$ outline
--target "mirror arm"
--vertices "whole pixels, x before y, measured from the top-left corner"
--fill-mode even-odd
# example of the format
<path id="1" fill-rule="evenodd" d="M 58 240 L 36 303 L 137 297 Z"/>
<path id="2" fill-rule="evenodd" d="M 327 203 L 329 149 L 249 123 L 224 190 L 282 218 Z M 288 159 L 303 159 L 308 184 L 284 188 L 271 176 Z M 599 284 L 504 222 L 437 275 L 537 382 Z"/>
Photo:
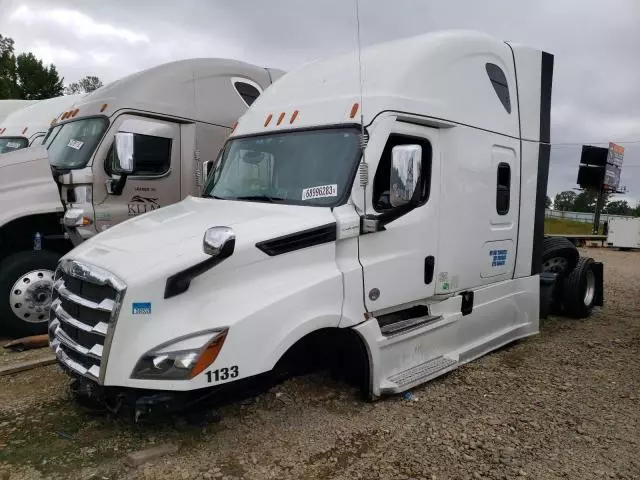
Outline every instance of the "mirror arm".
<path id="1" fill-rule="evenodd" d="M 371 233 L 385 230 L 385 225 L 392 222 L 405 215 L 417 207 L 417 205 L 411 203 L 398 207 L 397 207 L 377 215 L 368 214 L 362 217 L 361 218 L 361 233 Z"/>

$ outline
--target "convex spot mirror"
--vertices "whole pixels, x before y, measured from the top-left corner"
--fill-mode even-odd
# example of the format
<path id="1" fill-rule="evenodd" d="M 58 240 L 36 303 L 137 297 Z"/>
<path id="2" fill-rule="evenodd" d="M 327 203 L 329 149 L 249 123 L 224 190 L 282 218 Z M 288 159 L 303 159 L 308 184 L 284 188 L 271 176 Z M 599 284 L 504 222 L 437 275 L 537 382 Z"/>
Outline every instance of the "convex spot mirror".
<path id="1" fill-rule="evenodd" d="M 390 203 L 393 208 L 411 204 L 417 204 L 419 201 L 419 186 L 421 183 L 422 161 L 422 147 L 419 145 L 399 145 L 392 148 L 392 157 L 390 177 Z"/>

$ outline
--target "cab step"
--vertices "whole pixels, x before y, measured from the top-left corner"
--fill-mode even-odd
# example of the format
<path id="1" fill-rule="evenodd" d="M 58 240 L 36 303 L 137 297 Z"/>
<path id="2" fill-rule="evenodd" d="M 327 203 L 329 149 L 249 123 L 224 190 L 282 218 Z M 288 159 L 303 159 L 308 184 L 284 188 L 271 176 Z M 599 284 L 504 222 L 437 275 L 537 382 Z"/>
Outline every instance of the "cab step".
<path id="1" fill-rule="evenodd" d="M 388 337 L 401 334 L 420 327 L 432 322 L 442 319 L 442 316 L 422 316 L 424 317 L 412 318 L 388 324 L 381 327 L 381 333 L 386 337 Z"/>
<path id="2" fill-rule="evenodd" d="M 428 360 L 408 369 L 401 371 L 390 376 L 383 382 L 384 386 L 384 393 L 400 393 L 415 385 L 423 383 L 444 373 L 445 370 L 453 370 L 459 362 L 455 359 L 443 355 Z"/>

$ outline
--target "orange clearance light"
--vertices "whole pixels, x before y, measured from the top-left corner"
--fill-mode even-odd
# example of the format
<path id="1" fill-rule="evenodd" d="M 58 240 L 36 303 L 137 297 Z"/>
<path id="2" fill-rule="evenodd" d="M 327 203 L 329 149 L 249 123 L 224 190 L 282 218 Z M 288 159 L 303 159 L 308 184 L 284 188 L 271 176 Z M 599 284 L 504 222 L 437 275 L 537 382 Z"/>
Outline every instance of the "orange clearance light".
<path id="1" fill-rule="evenodd" d="M 72 113 L 72 115 L 70 116 L 74 117 L 79 113 L 79 109 L 75 109 Z"/>
<path id="2" fill-rule="evenodd" d="M 270 113 L 266 118 L 265 122 L 264 123 L 264 127 L 267 127 L 272 119 L 273 118 L 273 114 Z"/>
<path id="3" fill-rule="evenodd" d="M 282 112 L 281 113 L 279 116 L 277 123 L 277 125 L 280 125 L 282 122 L 285 116 L 285 114 L 286 113 Z"/>
<path id="4" fill-rule="evenodd" d="M 298 115 L 299 111 L 297 110 L 295 110 L 292 115 L 290 120 L 290 124 L 292 124 L 296 119 Z"/>
<path id="5" fill-rule="evenodd" d="M 233 133 L 237 127 L 239 122 L 237 121 L 236 120 L 232 126 L 231 133 Z"/>
<path id="6" fill-rule="evenodd" d="M 358 111 L 359 107 L 359 105 L 358 103 L 354 103 L 351 109 L 350 114 L 350 118 L 352 118 L 353 119 L 356 115 Z"/>
<path id="7" fill-rule="evenodd" d="M 65 120 L 67 118 L 68 114 L 68 112 L 64 112 L 62 115 L 61 120 Z"/>
<path id="8" fill-rule="evenodd" d="M 27 132 L 28 128 L 29 127 L 25 127 L 22 132 L 22 136 L 23 135 Z"/>
<path id="9" fill-rule="evenodd" d="M 103 104 L 100 110 L 100 112 L 102 112 L 107 108 L 108 104 L 104 103 L 106 104 Z"/>
<path id="10" fill-rule="evenodd" d="M 205 349 L 200 356 L 192 368 L 189 374 L 189 378 L 193 378 L 202 372 L 213 363 L 219 354 L 226 338 L 227 332 L 221 332 Z"/>

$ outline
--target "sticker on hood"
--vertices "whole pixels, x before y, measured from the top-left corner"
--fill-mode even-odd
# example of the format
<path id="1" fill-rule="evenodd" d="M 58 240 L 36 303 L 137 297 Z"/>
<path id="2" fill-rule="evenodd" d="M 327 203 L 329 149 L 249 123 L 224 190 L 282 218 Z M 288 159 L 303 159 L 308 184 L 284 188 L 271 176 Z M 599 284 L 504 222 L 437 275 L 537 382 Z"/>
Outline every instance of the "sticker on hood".
<path id="1" fill-rule="evenodd" d="M 302 200 L 307 200 L 319 198 L 337 197 L 338 193 L 337 192 L 338 188 L 337 184 L 333 184 L 329 185 L 324 185 L 307 188 L 302 190 Z"/>
<path id="2" fill-rule="evenodd" d="M 76 150 L 79 150 L 84 144 L 84 142 L 78 140 L 72 139 L 71 139 L 68 144 L 67 146 Z"/>

